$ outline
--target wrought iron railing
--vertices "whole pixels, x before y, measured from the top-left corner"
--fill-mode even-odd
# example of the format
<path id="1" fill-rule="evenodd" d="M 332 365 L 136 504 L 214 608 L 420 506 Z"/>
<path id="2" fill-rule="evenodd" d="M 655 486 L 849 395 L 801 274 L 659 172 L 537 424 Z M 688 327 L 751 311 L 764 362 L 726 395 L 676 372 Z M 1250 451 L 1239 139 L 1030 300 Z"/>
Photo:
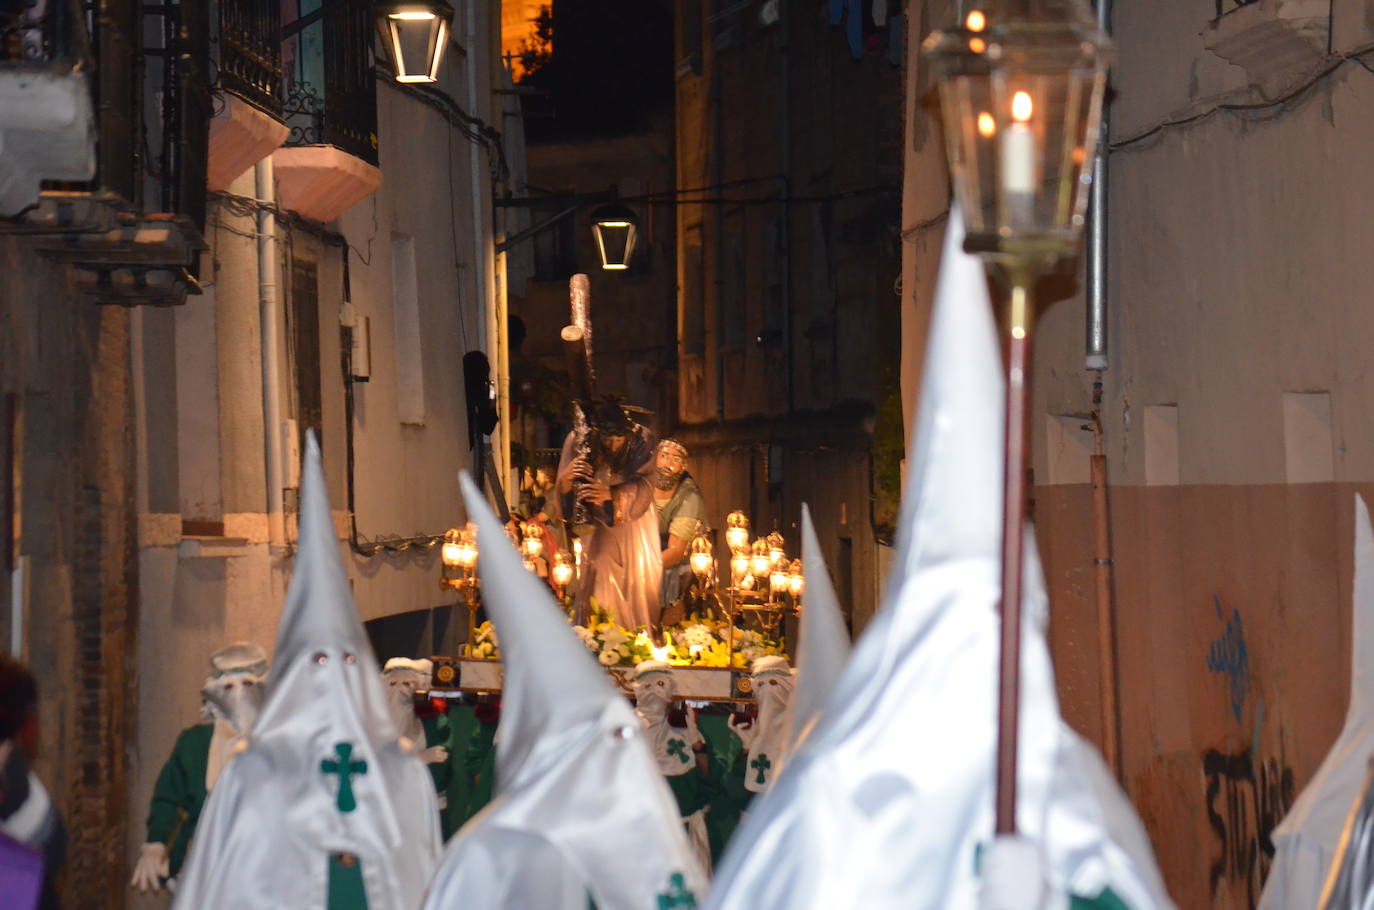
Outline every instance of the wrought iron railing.
<path id="1" fill-rule="evenodd" d="M 281 44 L 278 40 L 281 26 L 281 0 L 219 0 L 218 64 L 220 89 L 230 92 L 270 114 L 281 118 L 283 112 Z"/>
<path id="2" fill-rule="evenodd" d="M 284 116 L 291 130 L 286 145 L 331 144 L 372 165 L 377 163 L 375 82 L 370 54 L 371 17 L 369 0 L 338 0 L 321 7 L 319 0 L 299 0 L 299 19 L 310 23 L 288 34 L 282 50 L 285 85 Z"/>

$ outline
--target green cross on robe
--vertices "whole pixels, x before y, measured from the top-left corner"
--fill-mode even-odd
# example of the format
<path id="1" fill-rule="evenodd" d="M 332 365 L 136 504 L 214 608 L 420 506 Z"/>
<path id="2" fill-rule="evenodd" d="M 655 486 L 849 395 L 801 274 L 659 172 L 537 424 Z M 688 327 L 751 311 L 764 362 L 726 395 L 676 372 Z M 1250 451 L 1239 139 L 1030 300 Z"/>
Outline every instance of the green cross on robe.
<path id="1" fill-rule="evenodd" d="M 756 783 L 761 785 L 766 782 L 766 773 L 771 766 L 771 762 L 766 754 L 760 753 L 749 765 L 757 770 Z"/>
<path id="2" fill-rule="evenodd" d="M 694 894 L 685 888 L 685 879 L 682 873 L 675 873 L 670 876 L 668 887 L 668 891 L 658 896 L 657 901 L 658 910 L 673 910 L 673 908 L 683 908 L 683 910 L 694 910 L 698 906 Z"/>
<path id="3" fill-rule="evenodd" d="M 353 744 L 344 742 L 335 746 L 337 760 L 325 758 L 321 763 L 321 772 L 325 774 L 337 774 L 339 778 L 339 787 L 336 804 L 341 813 L 353 812 L 357 806 L 352 784 L 352 775 L 364 775 L 368 769 L 366 761 L 350 761 L 353 748 Z"/>
<path id="4" fill-rule="evenodd" d="M 670 738 L 667 742 L 666 750 L 668 755 L 679 758 L 683 763 L 690 763 L 690 759 L 686 751 L 686 742 L 678 738 Z"/>

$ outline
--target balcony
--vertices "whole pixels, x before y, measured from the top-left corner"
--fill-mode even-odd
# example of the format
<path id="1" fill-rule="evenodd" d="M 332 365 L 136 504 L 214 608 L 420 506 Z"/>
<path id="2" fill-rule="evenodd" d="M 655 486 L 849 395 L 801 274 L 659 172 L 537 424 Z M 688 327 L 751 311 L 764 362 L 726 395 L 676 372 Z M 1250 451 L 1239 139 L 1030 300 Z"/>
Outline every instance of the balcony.
<path id="1" fill-rule="evenodd" d="M 225 191 L 236 178 L 277 149 L 290 133 L 283 116 L 281 46 L 277 39 L 281 25 L 279 0 L 220 0 L 216 20 L 219 103 L 210 125 L 206 184 L 211 191 Z"/>
<path id="2" fill-rule="evenodd" d="M 89 76 L 91 59 L 88 40 L 77 0 L 39 0 L 31 5 L 21 0 L 0 0 L 0 216 L 12 216 L 37 202 L 42 180 L 87 180 L 96 170 L 96 131 Z"/>
<path id="3" fill-rule="evenodd" d="M 272 153 L 281 205 L 306 217 L 328 223 L 376 190 L 381 181 L 378 168 L 375 83 L 370 57 L 372 18 L 368 0 L 338 0 L 323 6 L 319 0 L 286 0 L 285 6 L 294 6 L 296 26 L 288 27 L 282 51 L 285 86 L 284 114 L 289 133 L 285 146 Z"/>
<path id="4" fill-rule="evenodd" d="M 12 188 L 16 171 L 25 170 L 25 202 L 0 220 L 0 233 L 20 237 L 38 253 L 68 265 L 76 287 L 89 302 L 127 306 L 180 304 L 199 288 L 193 273 L 205 217 L 206 145 L 212 98 L 205 68 L 208 57 L 208 7 L 200 0 L 174 0 L 146 8 L 140 0 L 100 0 L 98 13 L 84 19 L 82 0 L 0 0 L 1 47 L 9 59 L 0 62 L 0 135 L 6 143 L 0 167 Z M 49 137 L 43 146 L 30 134 L 27 149 L 42 148 L 42 158 L 29 159 L 13 150 L 27 148 L 22 142 L 11 145 L 12 132 L 39 132 L 30 127 L 43 121 L 79 123 L 83 132 Z M 81 150 L 79 166 L 62 157 Z"/>

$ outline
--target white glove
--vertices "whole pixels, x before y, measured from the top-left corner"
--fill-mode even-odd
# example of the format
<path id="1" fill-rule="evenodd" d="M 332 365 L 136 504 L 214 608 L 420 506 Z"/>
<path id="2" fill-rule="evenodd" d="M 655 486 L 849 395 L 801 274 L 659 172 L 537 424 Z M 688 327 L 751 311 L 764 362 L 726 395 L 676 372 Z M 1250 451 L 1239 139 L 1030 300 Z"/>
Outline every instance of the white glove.
<path id="1" fill-rule="evenodd" d="M 420 751 L 419 756 L 423 762 L 427 764 L 436 763 L 442 763 L 448 761 L 449 753 L 446 747 L 442 746 L 433 746 Z"/>
<path id="2" fill-rule="evenodd" d="M 1051 900 L 1043 861 L 1038 845 L 1033 841 L 1014 835 L 997 837 L 983 853 L 981 861 L 980 910 L 1042 910 L 1065 905 Z"/>
<path id="3" fill-rule="evenodd" d="M 727 721 L 728 727 L 740 740 L 745 749 L 750 748 L 757 734 L 752 722 L 742 715 L 732 714 Z"/>
<path id="4" fill-rule="evenodd" d="M 139 858 L 136 863 L 130 884 L 133 889 L 145 894 L 161 891 L 161 879 L 169 876 L 169 859 L 167 846 L 159 842 L 150 842 L 142 845 Z"/>
<path id="5" fill-rule="evenodd" d="M 704 738 L 700 732 L 696 716 L 696 709 L 686 705 L 684 712 L 685 716 L 685 728 L 688 734 L 689 741 L 694 745 L 704 742 Z"/>

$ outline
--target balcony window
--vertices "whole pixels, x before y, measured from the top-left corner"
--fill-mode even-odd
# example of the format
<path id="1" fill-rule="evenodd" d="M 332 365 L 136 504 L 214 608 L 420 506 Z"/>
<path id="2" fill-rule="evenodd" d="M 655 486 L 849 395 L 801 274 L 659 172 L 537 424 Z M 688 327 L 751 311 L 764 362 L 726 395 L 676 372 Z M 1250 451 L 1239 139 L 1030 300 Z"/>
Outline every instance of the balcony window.
<path id="1" fill-rule="evenodd" d="M 318 0 L 282 0 L 282 21 L 308 23 L 285 39 L 281 51 L 285 82 L 284 114 L 290 131 L 286 146 L 331 145 L 371 165 L 377 165 L 376 106 L 370 43 L 373 26 L 368 0 L 339 0 L 325 4 Z"/>

